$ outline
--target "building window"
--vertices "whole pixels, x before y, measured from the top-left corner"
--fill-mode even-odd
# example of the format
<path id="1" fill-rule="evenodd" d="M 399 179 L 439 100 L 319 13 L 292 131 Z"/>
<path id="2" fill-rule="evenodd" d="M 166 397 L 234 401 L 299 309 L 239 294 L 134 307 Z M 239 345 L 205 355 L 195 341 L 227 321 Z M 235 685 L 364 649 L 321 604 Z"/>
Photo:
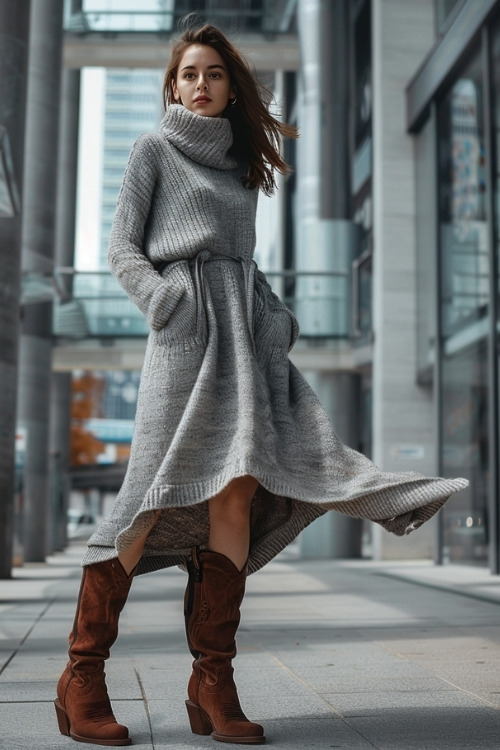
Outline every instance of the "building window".
<path id="1" fill-rule="evenodd" d="M 488 516 L 488 480 L 490 465 L 487 418 L 489 405 L 488 389 L 487 344 L 489 301 L 488 225 L 486 216 L 485 151 L 483 114 L 483 82 L 480 58 L 478 53 L 462 71 L 438 108 L 438 156 L 439 174 L 438 193 L 441 333 L 441 374 L 440 413 L 442 437 L 441 446 L 441 465 L 445 476 L 465 476 L 471 485 L 442 510 L 444 561 L 487 564 L 489 535 Z"/>
<path id="2" fill-rule="evenodd" d="M 439 206 L 441 270 L 441 300 L 442 332 L 445 337 L 455 334 L 484 318 L 487 313 L 489 293 L 488 270 L 488 229 L 485 210 L 485 166 L 482 94 L 482 76 L 479 56 L 477 56 L 458 78 L 438 110 L 439 145 Z"/>
<path id="3" fill-rule="evenodd" d="M 443 557 L 445 562 L 460 562 L 488 565 L 488 545 L 490 531 L 488 521 L 488 477 L 490 461 L 489 454 L 487 420 L 488 409 L 487 350 L 486 342 L 482 341 L 456 354 L 443 357 L 442 418 L 442 471 L 448 476 L 463 476 L 469 479 L 470 487 L 465 491 L 459 493 L 442 511 L 444 551 Z"/>
<path id="4" fill-rule="evenodd" d="M 416 201 L 416 212 L 417 216 L 416 233 L 417 251 L 416 255 L 417 323 L 417 378 L 420 385 L 429 385 L 433 382 L 436 351 L 436 302 L 437 292 L 436 269 L 436 191 L 435 184 L 436 148 L 436 120 L 433 112 L 415 139 Z"/>
<path id="5" fill-rule="evenodd" d="M 351 95 L 354 106 L 351 118 L 351 125 L 353 133 L 351 161 L 351 210 L 352 220 L 358 226 L 356 255 L 352 269 L 353 298 L 352 327 L 354 341 L 359 344 L 365 344 L 371 341 L 372 333 L 372 249 L 373 237 L 372 214 L 372 61 L 371 38 L 371 2 L 357 3 L 355 15 L 352 19 L 352 66 Z"/>
<path id="6" fill-rule="evenodd" d="M 493 99 L 491 108 L 494 132 L 493 136 L 495 153 L 494 184 L 494 200 L 495 248 L 497 267 L 500 272 L 500 18 L 494 28 L 492 34 L 492 85 Z M 497 280 L 497 296 L 500 292 L 500 277 Z M 497 306 L 497 315 L 500 315 L 500 303 Z M 497 322 L 497 330 L 500 331 L 500 328 Z"/>

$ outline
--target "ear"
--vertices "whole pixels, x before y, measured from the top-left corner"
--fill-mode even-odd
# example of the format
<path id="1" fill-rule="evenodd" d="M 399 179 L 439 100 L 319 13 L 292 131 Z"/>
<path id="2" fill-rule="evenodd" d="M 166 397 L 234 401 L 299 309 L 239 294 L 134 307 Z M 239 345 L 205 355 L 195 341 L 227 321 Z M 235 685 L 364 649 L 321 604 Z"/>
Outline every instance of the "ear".
<path id="1" fill-rule="evenodd" d="M 180 96 L 176 85 L 175 80 L 172 80 L 172 85 L 171 83 L 173 97 L 176 102 L 180 102 Z"/>
<path id="2" fill-rule="evenodd" d="M 236 89 L 234 85 L 232 85 L 229 94 L 229 98 L 230 100 L 235 98 L 236 96 Z"/>

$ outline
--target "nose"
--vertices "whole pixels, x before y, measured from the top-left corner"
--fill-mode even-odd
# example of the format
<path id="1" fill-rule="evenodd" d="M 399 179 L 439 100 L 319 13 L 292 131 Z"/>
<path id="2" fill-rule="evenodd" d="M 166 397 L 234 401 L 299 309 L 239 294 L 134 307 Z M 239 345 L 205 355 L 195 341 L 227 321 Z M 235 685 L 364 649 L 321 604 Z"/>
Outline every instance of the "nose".
<path id="1" fill-rule="evenodd" d="M 197 89 L 200 90 L 206 90 L 207 88 L 207 83 L 203 75 L 200 75 L 198 79 L 197 85 Z"/>

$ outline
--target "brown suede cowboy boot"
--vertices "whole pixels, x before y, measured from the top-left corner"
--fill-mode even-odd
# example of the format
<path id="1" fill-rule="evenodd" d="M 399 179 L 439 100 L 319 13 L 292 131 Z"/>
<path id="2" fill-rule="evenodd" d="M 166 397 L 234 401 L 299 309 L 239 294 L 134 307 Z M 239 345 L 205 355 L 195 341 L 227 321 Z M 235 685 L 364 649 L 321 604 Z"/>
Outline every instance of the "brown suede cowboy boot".
<path id="1" fill-rule="evenodd" d="M 186 595 L 185 605 L 188 645 L 195 658 L 192 675 L 189 681 L 186 705 L 192 731 L 196 734 L 211 735 L 214 740 L 240 744 L 265 744 L 262 726 L 249 721 L 242 711 L 233 677 L 232 659 L 236 654 L 235 634 L 240 621 L 240 606 L 244 595 L 246 576 L 246 567 L 240 572 L 228 558 L 218 553 L 208 551 L 200 553 L 194 549 L 190 564 L 190 578 Z M 190 599 L 192 604 L 191 613 L 189 605 Z"/>
<path id="2" fill-rule="evenodd" d="M 110 746 L 123 746 L 132 744 L 126 727 L 117 723 L 113 714 L 105 683 L 104 660 L 109 657 L 110 649 L 117 637 L 119 616 L 127 599 L 134 572 L 128 577 L 119 561 L 116 558 L 84 567 L 76 613 L 72 631 L 69 638 L 69 661 L 58 682 L 55 706 L 60 732 L 81 742 Z"/>

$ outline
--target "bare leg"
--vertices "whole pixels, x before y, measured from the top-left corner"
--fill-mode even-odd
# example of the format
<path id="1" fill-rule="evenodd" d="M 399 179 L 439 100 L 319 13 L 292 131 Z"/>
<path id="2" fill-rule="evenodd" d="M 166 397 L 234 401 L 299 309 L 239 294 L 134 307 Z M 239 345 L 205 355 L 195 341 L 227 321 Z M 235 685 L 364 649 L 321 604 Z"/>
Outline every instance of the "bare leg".
<path id="1" fill-rule="evenodd" d="M 224 555 L 232 561 L 240 572 L 248 559 L 250 536 L 250 511 L 252 499 L 258 486 L 258 482 L 253 476 L 245 476 L 234 480 L 218 495 L 209 500 L 210 529 L 208 546 L 210 551 L 217 552 Z"/>
<path id="2" fill-rule="evenodd" d="M 118 556 L 120 563 L 128 576 L 133 571 L 140 559 L 148 536 L 151 530 L 157 521 L 161 513 L 160 509 L 151 514 L 151 525 L 123 551 Z"/>

